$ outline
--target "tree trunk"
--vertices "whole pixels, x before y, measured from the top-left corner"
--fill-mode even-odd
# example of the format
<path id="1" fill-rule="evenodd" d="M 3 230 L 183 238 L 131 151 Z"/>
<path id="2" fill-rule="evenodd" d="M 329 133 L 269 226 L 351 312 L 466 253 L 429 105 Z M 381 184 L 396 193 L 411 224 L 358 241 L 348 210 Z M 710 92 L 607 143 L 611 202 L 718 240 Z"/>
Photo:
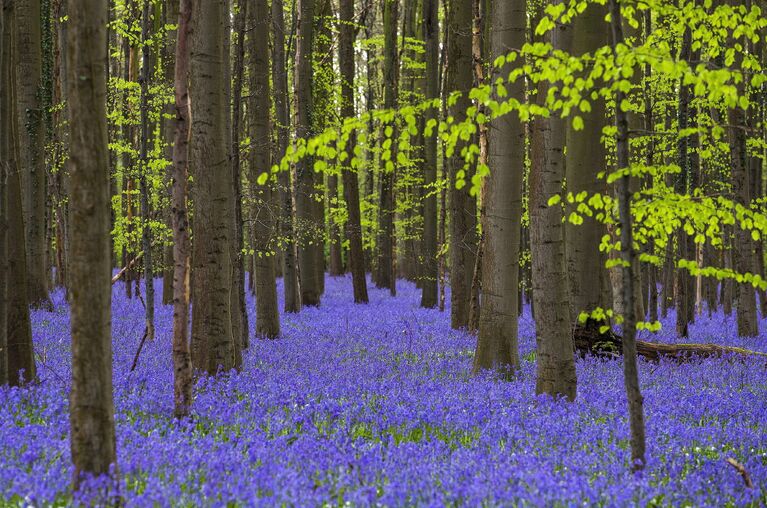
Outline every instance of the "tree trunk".
<path id="1" fill-rule="evenodd" d="M 332 276 L 339 276 L 344 274 L 341 232 L 333 213 L 328 213 L 329 239 L 329 274 Z M 339 201 L 338 176 L 335 172 L 327 175 L 328 205 L 328 211 L 338 207 Z"/>
<path id="2" fill-rule="evenodd" d="M 600 283 L 604 269 L 604 255 L 598 250 L 605 228 L 593 218 L 584 217 L 583 224 L 576 226 L 566 223 L 566 249 L 568 262 L 571 314 L 571 322 L 576 323 L 580 312 L 591 312 L 597 307 L 606 307 Z M 592 111 L 581 115 L 584 121 L 584 130 L 577 131 L 572 128 L 572 122 L 569 123 L 566 142 L 566 173 L 567 191 L 576 194 L 585 191 L 590 195 L 605 192 L 605 181 L 597 178 L 597 174 L 605 168 L 605 151 L 601 138 L 606 116 L 604 100 L 600 98 L 592 102 Z M 588 6 L 585 12 L 573 20 L 572 54 L 579 56 L 587 52 L 591 53 L 607 44 L 608 28 L 604 23 L 607 7 L 594 4 Z"/>
<path id="3" fill-rule="evenodd" d="M 272 0 L 273 45 L 272 58 L 277 139 L 276 145 L 277 155 L 275 162 L 279 164 L 288 149 L 290 133 L 290 122 L 288 106 L 288 88 L 285 49 L 285 31 L 283 5 L 283 0 Z M 284 240 L 283 270 L 284 296 L 284 311 L 290 313 L 300 310 L 301 302 L 298 284 L 296 243 L 295 238 L 293 208 L 293 197 L 290 171 L 284 170 L 279 173 L 278 179 L 280 208 L 280 233 Z"/>
<path id="4" fill-rule="evenodd" d="M 274 266 L 274 251 L 272 215 L 272 187 L 271 178 L 261 186 L 258 182 L 258 176 L 265 172 L 270 172 L 270 135 L 271 129 L 269 115 L 270 103 L 268 35 L 269 11 L 266 0 L 254 0 L 249 16 L 250 90 L 249 111 L 251 142 L 249 162 L 251 193 L 255 202 L 253 220 L 256 291 L 256 337 L 275 338 L 280 335 L 280 327 Z"/>
<path id="5" fill-rule="evenodd" d="M 380 173 L 380 179 L 381 187 L 379 205 L 378 251 L 376 285 L 380 288 L 389 288 L 392 295 L 396 294 L 396 279 L 394 269 L 394 220 L 395 208 L 394 187 L 396 167 L 396 144 L 397 134 L 395 125 L 385 126 L 385 129 L 391 129 L 391 148 L 382 151 L 382 162 L 384 166 Z M 393 109 L 397 107 L 398 97 L 399 65 L 397 36 L 399 12 L 399 0 L 384 0 L 384 108 Z"/>
<path id="6" fill-rule="evenodd" d="M 738 106 L 728 109 L 729 133 L 729 139 L 731 150 L 731 167 L 733 199 L 736 204 L 749 208 L 751 203 L 751 195 L 747 161 L 746 137 L 746 112 Z M 738 336 L 745 337 L 754 337 L 758 335 L 758 325 L 756 309 L 756 290 L 750 283 L 744 282 L 735 285 L 735 290 L 737 325 Z M 734 270 L 741 274 L 752 273 L 754 267 L 752 233 L 739 225 L 735 227 L 735 240 L 732 251 Z M 739 97 L 745 95 L 745 88 L 743 83 L 738 83 L 737 88 Z M 734 67 L 739 68 L 742 62 L 742 57 L 739 53 L 735 60 Z M 735 0 L 730 0 L 735 5 L 741 5 Z"/>
<path id="7" fill-rule="evenodd" d="M 421 269 L 422 285 L 421 307 L 432 308 L 438 305 L 437 221 L 437 190 L 436 186 L 437 164 L 437 135 L 424 136 L 424 159 L 423 206 L 424 222 L 423 239 L 421 245 L 424 263 Z M 433 100 L 439 98 L 439 9 L 438 0 L 423 0 L 422 8 L 423 36 L 425 47 L 425 100 Z M 425 124 L 437 119 L 438 111 L 434 106 L 425 110 Z"/>
<path id="8" fill-rule="evenodd" d="M 70 262 L 72 358 L 72 385 L 70 397 L 71 452 L 74 465 L 74 485 L 77 490 L 87 474 L 100 475 L 115 473 L 110 468 L 116 461 L 116 448 L 112 383 L 111 298 L 110 209 L 106 109 L 106 74 L 107 42 L 106 38 L 107 4 L 99 0 L 69 0 L 68 61 L 70 75 L 68 80 L 70 160 L 69 164 L 71 183 L 71 257 Z"/>
<path id="9" fill-rule="evenodd" d="M 483 192 L 485 213 L 483 217 L 484 253 L 482 272 L 482 299 L 478 342 L 474 363 L 474 372 L 484 369 L 515 370 L 519 367 L 517 316 L 519 277 L 519 250 L 525 151 L 525 126 L 515 112 L 492 120 L 489 135 L 489 158 L 490 174 L 485 178 Z M 524 45 L 526 41 L 526 0 L 493 3 L 491 48 L 492 60 Z M 461 264 L 471 257 L 462 239 L 470 236 L 471 230 L 456 226 L 451 229 L 451 264 Z M 473 230 L 473 226 L 464 212 L 471 198 L 451 182 L 451 189 L 453 220 L 464 223 Z M 524 102 L 525 91 L 524 81 L 520 79 L 508 85 L 510 96 Z M 457 282 L 464 273 L 451 266 L 451 277 L 453 292 L 458 291 Z M 501 74 L 505 75 L 524 63 L 520 58 L 502 69 Z M 453 327 L 464 325 L 457 319 L 462 317 L 453 310 Z M 463 65 L 454 52 L 450 67 Z M 452 299 L 453 305 L 462 305 L 462 296 L 457 300 L 455 294 Z M 456 202 L 465 204 L 456 209 Z"/>
<path id="10" fill-rule="evenodd" d="M 249 1 L 239 0 L 235 19 L 235 54 L 232 101 L 232 139 L 231 148 L 232 154 L 231 161 L 233 185 L 235 226 L 234 230 L 233 269 L 233 289 L 235 293 L 236 306 L 239 313 L 239 334 L 235 336 L 242 349 L 249 348 L 249 336 L 248 317 L 245 298 L 245 261 L 243 253 L 244 241 L 244 236 L 242 202 L 241 153 L 240 147 L 241 139 L 242 98 L 244 63 L 246 19 Z"/>
<path id="11" fill-rule="evenodd" d="M 171 207 L 173 238 L 173 329 L 172 352 L 174 373 L 174 413 L 177 418 L 188 417 L 192 401 L 192 367 L 188 325 L 190 292 L 189 283 L 190 247 L 188 213 L 187 209 L 188 185 L 188 155 L 190 131 L 190 109 L 188 87 L 190 51 L 189 46 L 189 37 L 191 28 L 192 0 L 181 0 L 178 12 L 177 40 L 175 54 L 174 86 L 175 90 L 175 127 L 173 151 Z"/>
<path id="12" fill-rule="evenodd" d="M 9 84 L 6 63 L 10 49 L 6 44 L 4 35 L 6 8 L 0 3 L 0 387 L 8 383 L 7 315 L 8 303 L 7 299 L 8 293 L 7 289 L 8 283 L 8 248 L 7 244 L 8 226 L 7 183 L 9 168 L 6 155 L 8 151 L 8 123 L 6 110 L 11 102 L 6 99 Z"/>
<path id="13" fill-rule="evenodd" d="M 229 62 L 226 42 L 228 21 L 227 1 L 212 0 L 204 2 L 193 2 L 191 45 L 191 77 L 190 96 L 192 112 L 190 155 L 190 166 L 194 184 L 192 191 L 194 205 L 193 286 L 194 303 L 192 317 L 192 359 L 194 367 L 214 375 L 220 370 L 227 371 L 236 367 L 230 297 L 232 278 L 231 248 L 232 210 L 231 173 L 228 160 L 229 148 L 225 125 L 230 120 L 225 81 Z"/>
<path id="14" fill-rule="evenodd" d="M 368 303 L 367 283 L 365 273 L 358 176 L 357 170 L 361 166 L 354 164 L 354 148 L 356 144 L 356 133 L 352 132 L 347 143 L 347 157 L 342 166 L 342 177 L 348 216 L 346 227 L 346 237 L 349 242 L 348 263 L 352 278 L 354 303 Z M 355 117 L 354 91 L 355 75 L 354 42 L 356 32 L 353 25 L 354 19 L 354 0 L 340 0 L 339 55 L 339 66 L 341 74 L 341 117 L 346 118 Z"/>
<path id="15" fill-rule="evenodd" d="M 530 238 L 533 300 L 536 311 L 536 354 L 537 366 L 536 393 L 546 393 L 553 396 L 563 396 L 570 400 L 575 400 L 577 386 L 567 282 L 567 266 L 565 253 L 563 213 L 560 205 L 548 206 L 550 197 L 561 194 L 565 175 L 564 156 L 566 129 L 566 120 L 554 115 L 549 118 L 536 119 L 533 123 L 531 169 L 529 178 L 530 198 Z M 554 48 L 566 51 L 570 48 L 572 31 L 565 25 L 560 25 L 550 34 L 550 41 Z M 542 102 L 548 92 L 549 86 L 545 81 L 538 84 L 537 100 Z"/>
<path id="16" fill-rule="evenodd" d="M 147 178 L 149 171 L 149 160 L 150 124 L 148 116 L 149 112 L 149 82 L 151 78 L 150 59 L 150 7 L 149 2 L 145 2 L 143 7 L 142 20 L 142 69 L 140 82 L 141 92 L 141 132 L 140 155 L 141 161 L 140 178 L 141 210 L 143 222 L 142 227 L 142 243 L 144 267 L 145 293 L 145 309 L 146 335 L 149 340 L 154 339 L 154 320 L 155 316 L 154 293 L 154 279 L 152 257 L 152 236 L 150 210 L 150 199 Z"/>
<path id="17" fill-rule="evenodd" d="M 316 216 L 313 198 L 315 180 L 312 161 L 308 156 L 295 164 L 295 198 L 298 247 L 298 262 L 300 277 L 300 293 L 302 305 L 319 306 L 321 297 L 318 265 L 321 261 L 317 256 L 313 242 L 320 233 L 319 225 L 313 222 Z M 298 13 L 295 60 L 294 85 L 296 106 L 295 131 L 297 139 L 307 139 L 311 136 L 312 88 L 312 71 L 313 26 L 315 5 L 315 0 L 298 0 Z"/>
<path id="18" fill-rule="evenodd" d="M 24 214 L 27 249 L 27 278 L 29 303 L 33 306 L 53 310 L 48 294 L 48 282 L 46 258 L 46 194 L 44 108 L 40 92 L 42 88 L 41 15 L 40 0 L 15 0 L 15 63 L 17 107 L 21 173 L 23 196 L 22 203 Z"/>
<path id="19" fill-rule="evenodd" d="M 19 121 L 15 87 L 18 82 L 16 75 L 17 69 L 13 62 L 15 38 L 14 29 L 15 10 L 12 3 L 6 3 L 4 8 L 3 53 L 8 57 L 3 59 L 2 79 L 2 96 L 0 134 L 3 146 L 0 147 L 6 174 L 6 203 L 8 216 L 7 243 L 7 306 L 6 311 L 7 369 L 8 384 L 18 386 L 35 379 L 36 374 L 28 303 L 27 264 L 24 222 L 22 210 L 22 194 L 19 146 Z"/>
<path id="20" fill-rule="evenodd" d="M 624 382 L 628 401 L 631 438 L 631 448 L 632 470 L 642 470 L 645 465 L 645 429 L 643 407 L 643 398 L 640 391 L 637 362 L 636 327 L 635 285 L 637 281 L 639 261 L 633 246 L 630 176 L 626 174 L 619 179 L 618 189 L 621 255 L 623 262 L 623 302 L 624 306 L 623 339 Z M 620 106 L 614 110 L 617 130 L 616 142 L 617 170 L 629 168 L 629 127 L 627 114 Z M 616 47 L 624 42 L 620 9 L 617 0 L 610 0 L 609 4 L 614 45 Z M 617 90 L 614 104 L 621 105 L 626 98 L 625 92 Z"/>
<path id="21" fill-rule="evenodd" d="M 469 193 L 471 186 L 471 174 L 465 175 L 466 185 L 459 189 L 457 183 L 459 171 L 465 169 L 460 144 L 448 160 L 449 209 L 451 309 L 451 326 L 456 329 L 468 326 L 471 281 L 477 246 L 477 232 L 476 201 Z M 467 92 L 473 87 L 472 53 L 472 0 L 454 0 L 448 18 L 448 63 L 445 95 L 458 91 L 463 95 L 448 110 L 457 123 L 462 122 L 471 103 Z M 506 263 L 502 259 L 494 260 L 494 246 L 488 245 L 486 260 L 488 275 L 495 272 L 495 263 Z M 495 354 L 485 357 L 484 348 L 478 347 L 479 364 L 475 362 L 476 367 L 490 368 L 486 360 L 498 359 Z M 489 286 L 485 286 L 485 302 L 493 298 L 492 293 L 501 287 L 491 282 Z M 495 134 L 505 141 L 516 142 L 516 133 L 507 130 L 505 135 Z M 495 167 L 496 150 L 505 150 L 505 147 L 491 147 L 492 153 L 489 158 L 491 167 Z M 518 249 L 518 231 L 505 239 L 517 238 L 515 244 L 505 246 L 511 249 Z M 509 341 L 511 330 L 507 330 L 497 342 Z M 512 122 L 508 117 L 498 121 L 510 128 Z M 517 256 L 509 255 L 509 263 L 518 263 Z M 503 285 L 511 283 L 509 279 L 496 282 Z M 497 311 L 489 311 L 488 316 L 495 316 Z M 494 30 L 495 37 L 509 34 L 501 34 Z M 503 178 L 513 178 L 513 175 L 504 174 Z M 505 347 L 514 349 L 511 342 Z M 505 1 L 503 8 L 511 8 Z M 490 175 L 490 179 L 499 177 Z M 494 198 L 488 196 L 488 202 Z M 497 293 L 498 298 L 505 297 Z M 489 239 L 489 244 L 495 240 Z"/>

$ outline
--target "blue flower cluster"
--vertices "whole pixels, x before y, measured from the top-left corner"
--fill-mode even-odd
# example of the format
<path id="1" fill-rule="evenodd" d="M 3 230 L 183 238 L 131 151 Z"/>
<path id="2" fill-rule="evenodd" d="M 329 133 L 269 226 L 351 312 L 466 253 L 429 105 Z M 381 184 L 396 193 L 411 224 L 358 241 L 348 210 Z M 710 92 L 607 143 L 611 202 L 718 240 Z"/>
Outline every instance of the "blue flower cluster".
<path id="1" fill-rule="evenodd" d="M 767 370 L 764 359 L 702 359 L 685 362 L 640 363 L 640 378 L 645 401 L 648 444 L 648 468 L 637 476 L 629 472 L 628 424 L 620 360 L 590 358 L 578 360 L 578 399 L 573 403 L 535 395 L 534 325 L 528 311 L 520 320 L 522 369 L 515 381 L 500 381 L 490 374 L 473 378 L 469 375 L 476 338 L 450 329 L 447 315 L 418 308 L 419 292 L 401 281 L 397 299 L 372 289 L 370 305 L 353 305 L 350 278 L 329 279 L 322 307 L 283 317 L 283 339 L 253 342 L 240 372 L 200 380 L 196 385 L 192 420 L 179 422 L 172 420 L 171 307 L 158 306 L 156 339 L 144 347 L 136 372 L 129 371 L 143 328 L 141 303 L 127 300 L 117 285 L 113 303 L 114 380 L 121 496 L 127 506 L 342 506 L 347 505 L 418 506 L 762 506 L 767 503 Z M 72 503 L 67 407 L 70 347 L 68 312 L 62 294 L 55 294 L 56 312 L 33 312 L 34 336 L 41 384 L 24 389 L 0 387 L 0 506 L 63 506 Z M 734 338 L 734 320 L 717 315 L 692 326 L 694 340 L 767 350 L 765 337 L 747 341 Z M 755 483 L 750 490 L 726 458 L 741 462 Z M 672 341 L 673 318 L 671 314 L 658 340 Z"/>

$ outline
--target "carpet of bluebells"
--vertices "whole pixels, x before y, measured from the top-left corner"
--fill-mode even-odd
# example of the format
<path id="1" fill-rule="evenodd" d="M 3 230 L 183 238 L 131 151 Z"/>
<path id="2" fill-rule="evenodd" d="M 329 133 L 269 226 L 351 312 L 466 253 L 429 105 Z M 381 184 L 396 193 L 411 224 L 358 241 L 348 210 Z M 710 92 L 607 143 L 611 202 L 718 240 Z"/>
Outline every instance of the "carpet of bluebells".
<path id="1" fill-rule="evenodd" d="M 764 359 L 701 359 L 682 364 L 640 362 L 641 387 L 645 398 L 649 466 L 638 476 L 629 472 L 628 428 L 620 359 L 578 359 L 578 398 L 574 404 L 535 395 L 534 327 L 528 310 L 520 320 L 522 371 L 511 383 L 490 375 L 469 376 L 476 338 L 450 329 L 448 315 L 419 308 L 419 292 L 411 284 L 399 282 L 397 298 L 373 289 L 369 306 L 353 305 L 350 278 L 329 279 L 322 307 L 283 317 L 284 339 L 254 342 L 245 357 L 243 371 L 196 383 L 192 420 L 180 422 L 172 420 L 171 307 L 158 305 L 157 338 L 145 346 L 135 372 L 129 372 L 144 327 L 140 301 L 127 299 L 119 283 L 113 297 L 114 380 L 121 496 L 127 506 L 361 506 L 568 506 L 579 505 L 628 506 L 762 506 L 767 503 L 767 369 Z M 70 348 L 68 313 L 62 294 L 56 293 L 54 312 L 34 311 L 32 317 L 41 384 L 23 390 L 0 388 L 0 506 L 63 506 L 72 502 L 67 402 Z M 747 340 L 734 338 L 734 317 L 703 318 L 690 329 L 694 341 L 736 345 L 767 352 L 767 336 Z M 755 482 L 752 490 L 725 460 L 731 456 L 743 464 Z M 664 331 L 649 340 L 672 341 L 674 315 L 667 316 Z"/>

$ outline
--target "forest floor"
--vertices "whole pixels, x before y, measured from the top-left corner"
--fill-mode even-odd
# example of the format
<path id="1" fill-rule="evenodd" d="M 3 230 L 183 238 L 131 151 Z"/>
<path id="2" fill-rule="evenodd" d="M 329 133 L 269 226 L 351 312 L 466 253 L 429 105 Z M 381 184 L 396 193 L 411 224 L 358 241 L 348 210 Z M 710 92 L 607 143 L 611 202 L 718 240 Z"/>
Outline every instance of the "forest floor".
<path id="1" fill-rule="evenodd" d="M 127 506 L 177 506 L 280 505 L 297 506 L 380 505 L 389 506 L 568 505 L 761 506 L 767 503 L 767 369 L 763 358 L 697 359 L 685 363 L 640 361 L 640 381 L 645 400 L 649 466 L 637 477 L 628 472 L 628 432 L 621 360 L 590 358 L 577 360 L 579 393 L 575 403 L 535 396 L 534 330 L 529 311 L 520 320 L 522 368 L 517 378 L 509 383 L 489 375 L 469 377 L 476 338 L 449 328 L 449 315 L 419 308 L 419 292 L 409 283 L 399 282 L 397 298 L 373 289 L 369 306 L 352 305 L 350 278 L 328 279 L 322 307 L 283 317 L 283 339 L 252 342 L 241 373 L 200 380 L 196 386 L 192 420 L 179 423 L 172 420 L 171 307 L 158 305 L 156 340 L 146 344 L 135 372 L 129 372 L 143 329 L 143 311 L 139 300 L 126 300 L 122 283 L 115 285 L 113 302 L 114 382 L 121 491 Z M 38 506 L 71 503 L 67 489 L 71 477 L 67 402 L 70 346 L 68 310 L 59 291 L 54 312 L 33 311 L 33 328 L 41 384 L 22 390 L 0 387 L 0 505 Z M 747 341 L 734 338 L 735 320 L 718 315 L 691 326 L 691 341 L 741 346 L 767 352 L 767 335 Z M 750 490 L 726 458 L 742 463 L 755 483 Z M 673 313 L 664 322 L 665 331 L 648 340 L 673 341 Z"/>

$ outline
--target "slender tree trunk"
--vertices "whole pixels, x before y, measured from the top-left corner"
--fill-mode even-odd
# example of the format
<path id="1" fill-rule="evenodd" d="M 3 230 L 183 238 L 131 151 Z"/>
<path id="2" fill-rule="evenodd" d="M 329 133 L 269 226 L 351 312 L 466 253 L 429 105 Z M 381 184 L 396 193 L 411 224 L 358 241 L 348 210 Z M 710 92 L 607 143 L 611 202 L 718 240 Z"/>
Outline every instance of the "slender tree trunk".
<path id="1" fill-rule="evenodd" d="M 634 287 L 638 278 L 638 257 L 633 247 L 630 176 L 627 174 L 619 179 L 618 189 L 621 253 L 624 264 L 623 273 L 623 300 L 625 311 L 623 326 L 623 343 L 624 381 L 628 400 L 631 443 L 632 470 L 642 470 L 645 465 L 645 430 L 643 406 L 643 398 L 641 394 L 638 376 L 636 338 L 636 307 L 634 303 L 635 293 Z M 628 168 L 630 163 L 629 152 L 629 129 L 627 113 L 619 107 L 615 110 L 617 133 L 616 142 L 617 170 Z M 622 21 L 618 0 L 610 0 L 609 4 L 614 45 L 624 44 Z M 616 94 L 615 103 L 620 105 L 626 97 L 624 92 L 618 90 Z"/>
<path id="2" fill-rule="evenodd" d="M 7 245 L 8 227 L 7 185 L 9 168 L 6 155 L 8 151 L 8 120 L 7 109 L 10 103 L 6 98 L 9 84 L 6 62 L 9 57 L 9 52 L 4 35 L 6 10 L 3 4 L 0 4 L 0 386 L 8 384 L 8 356 L 7 325 L 8 293 L 7 289 L 8 281 L 8 249 Z"/>
<path id="3" fill-rule="evenodd" d="M 280 327 L 274 266 L 274 251 L 272 215 L 273 202 L 271 178 L 261 186 L 258 182 L 259 175 L 270 171 L 270 99 L 268 38 L 269 9 L 266 0 L 255 0 L 252 4 L 249 26 L 250 90 L 249 112 L 251 139 L 250 156 L 249 161 L 251 193 L 255 202 L 253 219 L 256 290 L 256 336 L 266 338 L 277 338 L 280 333 Z"/>
<path id="4" fill-rule="evenodd" d="M 483 227 L 484 241 L 484 252 L 482 276 L 482 300 L 478 341 L 474 364 L 474 372 L 484 369 L 518 369 L 517 304 L 518 292 L 520 228 L 522 207 L 522 185 L 525 155 L 525 126 L 513 112 L 492 121 L 489 134 L 489 162 L 490 174 L 485 178 L 483 193 L 485 210 Z M 493 58 L 521 48 L 526 43 L 526 0 L 493 3 L 491 50 Z M 470 230 L 453 226 L 451 233 L 454 237 L 451 243 L 451 262 L 461 264 L 460 251 L 468 248 L 459 240 L 468 236 Z M 462 192 L 454 189 L 455 183 L 451 182 L 453 205 L 453 220 L 459 221 L 466 217 L 461 208 L 456 208 L 456 201 L 467 204 L 470 198 Z M 520 79 L 508 85 L 510 96 L 523 102 L 525 93 L 524 81 Z M 452 266 L 451 277 L 453 292 L 458 291 L 457 282 L 464 273 Z M 519 59 L 504 68 L 501 74 L 505 75 L 524 62 Z M 453 327 L 462 326 L 462 322 L 456 321 L 460 316 L 453 311 Z M 460 59 L 451 61 L 450 66 L 462 65 Z M 462 304 L 454 295 L 452 300 L 453 306 Z M 474 229 L 469 220 L 466 225 Z"/>
<path id="5" fill-rule="evenodd" d="M 180 0 L 176 41 L 174 78 L 175 98 L 175 131 L 174 135 L 171 195 L 171 204 L 173 239 L 173 329 L 172 352 L 174 373 L 174 413 L 177 418 L 188 417 L 191 405 L 193 381 L 189 331 L 189 312 L 190 290 L 189 285 L 190 249 L 189 224 L 187 206 L 188 188 L 188 156 L 190 132 L 190 108 L 188 88 L 190 52 L 189 41 L 193 0 Z"/>
<path id="6" fill-rule="evenodd" d="M 241 153 L 240 147 L 241 141 L 242 95 L 243 85 L 246 19 L 249 9 L 247 0 L 239 0 L 238 5 L 238 10 L 235 16 L 235 54 L 232 102 L 232 156 L 231 160 L 233 184 L 235 225 L 234 236 L 236 249 L 234 255 L 233 287 L 239 313 L 239 336 L 234 337 L 244 349 L 249 347 L 249 336 L 248 317 L 245 298 L 245 261 L 243 253 L 244 239 L 242 200 Z"/>
<path id="7" fill-rule="evenodd" d="M 424 225 L 422 248 L 422 254 L 424 261 L 422 269 L 422 288 L 421 307 L 432 308 L 438 305 L 437 221 L 437 191 L 436 185 L 437 167 L 437 134 L 424 137 L 424 201 L 423 205 Z M 425 46 L 425 89 L 426 100 L 436 100 L 439 96 L 439 9 L 438 0 L 423 0 L 422 15 L 423 28 L 422 32 Z M 425 122 L 436 121 L 438 112 L 434 106 L 425 111 Z"/>
<path id="8" fill-rule="evenodd" d="M 476 201 L 470 194 L 471 174 L 465 176 L 466 184 L 461 188 L 457 187 L 458 173 L 465 167 L 460 144 L 448 160 L 448 179 L 450 207 L 450 248 L 451 326 L 456 329 L 468 326 L 471 281 L 477 246 L 476 218 Z M 449 109 L 449 114 L 454 117 L 456 122 L 462 122 L 471 103 L 467 93 L 473 87 L 472 54 L 472 0 L 454 0 L 448 18 L 448 59 L 446 89 L 444 93 L 448 95 L 455 91 L 461 92 L 461 96 Z M 485 360 L 497 359 L 493 353 L 486 357 L 484 351 L 480 345 L 475 367 L 490 368 Z M 494 248 L 489 245 L 486 258 L 487 273 L 495 273 Z M 485 286 L 485 302 L 492 298 L 487 296 L 498 288 L 491 281 L 490 286 Z M 508 130 L 507 136 L 502 136 L 503 142 L 516 141 L 516 134 Z M 518 234 L 517 230 L 515 245 L 506 245 L 511 249 L 518 249 Z M 508 262 L 518 263 L 518 257 L 511 255 Z M 499 122 L 512 122 L 507 117 Z M 489 160 L 498 160 L 493 153 Z M 508 2 L 504 2 L 503 8 L 509 8 Z M 508 335 L 498 341 L 508 341 Z M 494 36 L 507 35 L 498 33 L 494 30 Z M 493 151 L 507 148 L 493 147 Z M 500 299 L 507 295 L 496 294 Z M 507 348 L 514 348 L 510 341 Z M 502 284 L 512 283 L 510 279 Z M 491 161 L 491 168 L 496 163 Z M 495 314 L 492 310 L 488 316 Z M 514 201 L 513 197 L 507 201 Z"/>
<path id="9" fill-rule="evenodd" d="M 289 147 L 290 123 L 288 103 L 288 87 L 285 48 L 285 34 L 283 0 L 272 0 L 272 16 L 273 42 L 272 61 L 277 138 L 276 148 L 277 156 L 275 163 L 279 163 Z M 284 302 L 284 311 L 290 313 L 300 310 L 301 301 L 298 286 L 296 243 L 294 231 L 293 196 L 291 184 L 290 171 L 284 169 L 278 175 L 280 210 L 280 232 L 285 242 L 283 260 Z"/>
<path id="10" fill-rule="evenodd" d="M 152 237 L 150 209 L 150 200 L 148 184 L 149 162 L 150 123 L 148 118 L 149 108 L 150 55 L 150 2 L 145 2 L 143 7 L 142 20 L 142 67 L 140 83 L 141 89 L 141 131 L 140 156 L 142 165 L 140 176 L 141 208 L 143 222 L 142 227 L 142 241 L 145 287 L 145 309 L 146 335 L 149 340 L 154 339 L 154 321 L 155 317 L 154 292 L 154 279 L 152 257 Z"/>
<path id="11" fill-rule="evenodd" d="M 365 273 L 358 176 L 357 170 L 360 166 L 354 163 L 354 148 L 356 144 L 356 134 L 352 132 L 347 143 L 347 157 L 342 166 L 342 174 L 344 193 L 348 215 L 346 226 L 346 237 L 349 242 L 349 269 L 352 275 L 354 303 L 368 303 L 367 283 Z M 354 43 L 356 32 L 353 25 L 354 19 L 354 0 L 340 0 L 339 66 L 341 74 L 341 117 L 346 118 L 355 117 L 354 90 L 355 76 Z"/>
<path id="12" fill-rule="evenodd" d="M 107 4 L 99 0 L 69 0 L 68 58 L 70 75 L 68 80 L 70 160 L 69 167 L 73 192 L 71 196 L 71 250 L 70 269 L 71 291 L 72 379 L 70 398 L 71 452 L 74 465 L 74 485 L 77 489 L 86 474 L 101 475 L 115 473 L 116 447 L 112 385 L 111 298 L 110 209 L 106 109 L 106 38 Z"/>
<path id="13" fill-rule="evenodd" d="M 381 288 L 389 288 L 392 295 L 396 295 L 396 279 L 394 269 L 394 222 L 395 206 L 394 187 L 396 168 L 396 150 L 397 130 L 394 124 L 385 127 L 391 130 L 391 147 L 387 150 L 383 150 L 384 165 L 380 173 L 381 185 L 379 208 L 379 222 L 377 270 L 376 285 Z M 399 65 L 397 36 L 399 12 L 399 0 L 384 0 L 384 108 L 393 109 L 397 107 L 398 97 Z"/>
<path id="14" fill-rule="evenodd" d="M 31 306 L 53 310 L 48 294 L 48 283 L 46 257 L 46 196 L 44 108 L 40 92 L 42 88 L 41 17 L 40 0 L 15 0 L 15 63 L 17 106 L 21 174 L 23 194 L 23 204 L 27 249 L 27 272 L 28 296 Z"/>
<path id="15" fill-rule="evenodd" d="M 548 206 L 548 200 L 553 196 L 561 194 L 565 175 L 564 159 L 565 153 L 566 120 L 554 115 L 550 118 L 542 118 L 534 120 L 532 138 L 532 164 L 529 178 L 530 198 L 530 238 L 533 300 L 536 311 L 536 352 L 537 366 L 536 393 L 545 393 L 555 396 L 561 395 L 571 400 L 575 399 L 577 383 L 573 349 L 564 237 L 565 233 L 561 205 Z M 556 28 L 550 36 L 554 48 L 567 51 L 570 47 L 571 30 L 565 24 Z M 538 84 L 537 100 L 542 101 L 548 93 L 549 86 L 545 81 Z"/>
<path id="16" fill-rule="evenodd" d="M 212 0 L 204 2 L 193 2 L 191 45 L 191 118 L 190 167 L 193 178 L 194 222 L 195 233 L 192 259 L 193 267 L 194 301 L 192 317 L 192 359 L 194 367 L 215 375 L 219 370 L 227 371 L 235 367 L 235 347 L 232 327 L 231 302 L 232 264 L 231 260 L 232 200 L 231 174 L 228 157 L 229 145 L 225 129 L 230 117 L 225 79 L 229 62 L 226 42 L 228 21 L 227 0 Z"/>
<path id="17" fill-rule="evenodd" d="M 316 257 L 316 249 L 312 242 L 319 225 L 314 224 L 315 216 L 313 198 L 315 180 L 312 159 L 304 158 L 296 164 L 295 197 L 298 246 L 298 263 L 300 275 L 300 293 L 302 305 L 319 306 L 321 297 L 321 288 L 318 275 L 319 271 L 317 264 L 322 261 Z M 315 5 L 315 0 L 297 0 L 298 13 L 294 79 L 296 107 L 295 129 L 297 139 L 308 139 L 311 133 L 312 91 L 312 67 L 313 25 Z"/>
<path id="18" fill-rule="evenodd" d="M 329 237 L 329 274 L 332 276 L 339 276 L 344 274 L 342 246 L 341 232 L 333 213 L 328 213 Z M 335 172 L 327 175 L 328 203 L 329 210 L 337 207 L 340 202 L 338 184 L 339 186 L 338 176 Z"/>

